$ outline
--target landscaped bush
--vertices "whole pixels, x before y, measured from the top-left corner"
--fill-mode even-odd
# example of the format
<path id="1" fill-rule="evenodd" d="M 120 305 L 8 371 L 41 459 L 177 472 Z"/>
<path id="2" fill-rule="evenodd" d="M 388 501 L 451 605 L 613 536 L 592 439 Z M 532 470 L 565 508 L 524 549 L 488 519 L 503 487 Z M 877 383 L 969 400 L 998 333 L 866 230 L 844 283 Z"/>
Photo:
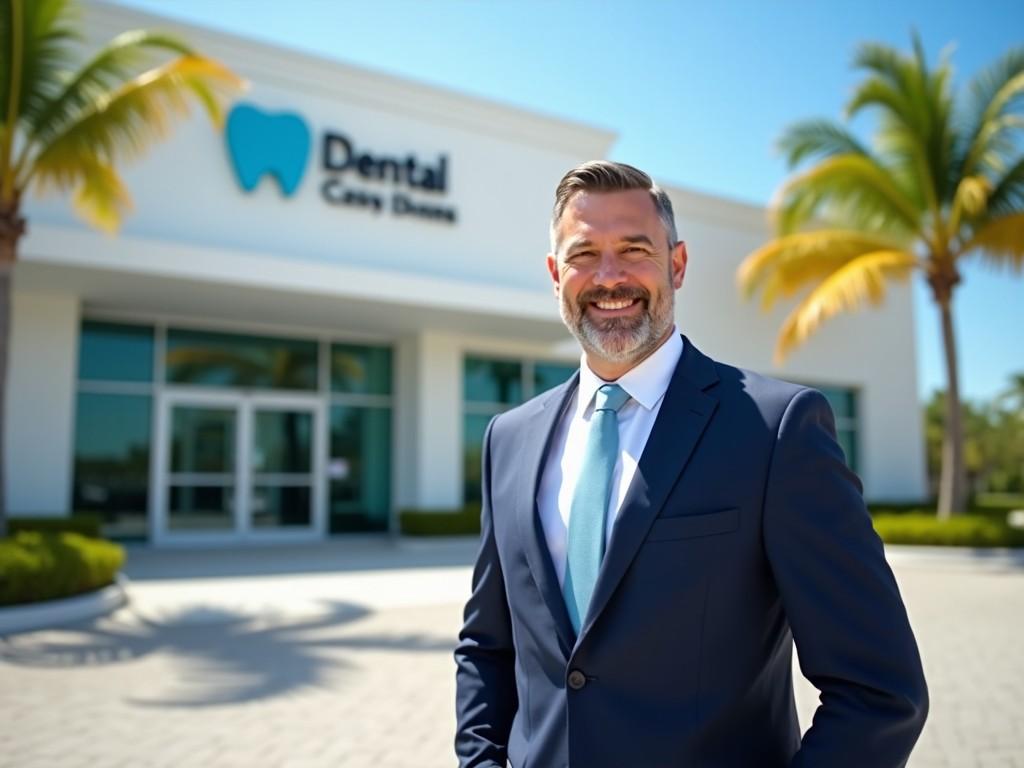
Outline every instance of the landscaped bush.
<path id="1" fill-rule="evenodd" d="M 8 518 L 8 530 L 10 535 L 25 531 L 32 531 L 48 533 L 70 532 L 93 538 L 100 538 L 101 523 L 98 517 L 91 515 L 76 515 L 69 517 L 33 518 Z"/>
<path id="2" fill-rule="evenodd" d="M 992 514 L 972 514 L 957 516 L 947 520 L 940 520 L 932 513 L 902 513 L 892 514 L 880 513 L 873 516 L 874 527 L 884 542 L 894 544 L 987 547 L 1005 547 L 1024 546 L 1024 531 L 1009 527 L 1004 514 L 1000 517 Z"/>
<path id="3" fill-rule="evenodd" d="M 402 534 L 416 536 L 434 536 L 479 535 L 481 510 L 479 504 L 470 504 L 459 510 L 405 510 L 400 513 L 400 526 Z"/>
<path id="4" fill-rule="evenodd" d="M 35 602 L 70 596 L 98 589 L 112 583 L 125 558 L 124 550 L 112 542 L 91 538 L 75 533 L 47 533 L 32 531 L 22 531 L 9 538 L 0 540 L 0 605 Z"/>

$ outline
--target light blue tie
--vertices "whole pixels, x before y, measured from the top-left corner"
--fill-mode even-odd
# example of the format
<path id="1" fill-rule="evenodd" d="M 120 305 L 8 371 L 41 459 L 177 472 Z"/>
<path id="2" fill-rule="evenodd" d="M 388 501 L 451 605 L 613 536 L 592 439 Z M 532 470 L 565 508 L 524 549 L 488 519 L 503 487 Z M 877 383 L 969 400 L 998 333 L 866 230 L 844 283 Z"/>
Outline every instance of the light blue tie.
<path id="1" fill-rule="evenodd" d="M 571 504 L 568 531 L 567 564 L 563 588 L 563 594 L 574 630 L 578 633 L 590 602 L 604 552 L 606 520 L 613 475 L 619 451 L 617 412 L 631 396 L 616 384 L 607 384 L 600 387 L 597 392 L 581 470 Z"/>

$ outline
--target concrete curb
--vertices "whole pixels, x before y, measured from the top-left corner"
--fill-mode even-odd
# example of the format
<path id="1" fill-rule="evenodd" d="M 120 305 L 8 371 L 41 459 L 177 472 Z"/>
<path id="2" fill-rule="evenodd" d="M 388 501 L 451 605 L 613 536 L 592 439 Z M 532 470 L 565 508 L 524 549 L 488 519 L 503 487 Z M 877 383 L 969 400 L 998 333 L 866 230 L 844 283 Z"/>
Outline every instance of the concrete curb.
<path id="1" fill-rule="evenodd" d="M 97 618 L 106 615 L 128 603 L 127 580 L 118 573 L 115 583 L 96 591 L 63 599 L 51 600 L 36 604 L 18 605 L 0 608 L 0 636 L 45 629 L 74 622 Z"/>
<path id="2" fill-rule="evenodd" d="M 943 566 L 982 569 L 1011 570 L 1024 569 L 1024 548 L 982 548 L 943 546 L 905 545 L 885 545 L 886 556 L 890 563 L 905 565 Z"/>

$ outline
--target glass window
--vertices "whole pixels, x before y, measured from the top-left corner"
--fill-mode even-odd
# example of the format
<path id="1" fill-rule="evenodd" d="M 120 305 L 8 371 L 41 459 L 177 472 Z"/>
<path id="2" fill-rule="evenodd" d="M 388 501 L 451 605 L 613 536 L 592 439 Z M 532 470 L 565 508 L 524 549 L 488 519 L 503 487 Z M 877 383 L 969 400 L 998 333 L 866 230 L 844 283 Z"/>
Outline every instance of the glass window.
<path id="1" fill-rule="evenodd" d="M 849 418 L 856 418 L 855 403 L 855 390 L 835 387 L 820 387 L 819 389 L 829 402 L 835 416 L 839 420 Z"/>
<path id="2" fill-rule="evenodd" d="M 390 517 L 391 408 L 345 406 L 335 405 L 330 408 L 330 456 L 328 464 L 329 499 L 329 529 L 332 533 L 354 531 L 384 531 L 388 529 Z"/>
<path id="3" fill-rule="evenodd" d="M 578 366 L 558 363 L 538 363 L 534 367 L 534 394 L 538 394 L 553 388 L 565 382 L 576 372 Z"/>
<path id="4" fill-rule="evenodd" d="M 154 336 L 152 327 L 89 321 L 82 323 L 79 346 L 78 376 L 80 380 L 130 382 L 151 382 L 153 377 Z"/>
<path id="5" fill-rule="evenodd" d="M 77 396 L 73 496 L 73 511 L 99 515 L 105 535 L 120 538 L 144 538 L 147 534 L 147 494 L 150 453 L 151 397 L 142 395 L 125 395 L 82 392 Z"/>
<path id="6" fill-rule="evenodd" d="M 390 347 L 367 346 L 347 344 L 332 344 L 330 357 L 331 389 L 335 392 L 387 395 L 391 394 L 392 370 L 392 353 Z"/>
<path id="7" fill-rule="evenodd" d="M 317 345 L 315 341 L 253 336 L 180 329 L 170 329 L 167 336 L 167 382 L 211 386 L 298 390 L 314 390 L 318 388 L 317 365 Z"/>
<path id="8" fill-rule="evenodd" d="M 313 413 L 306 411 L 280 410 L 257 410 L 254 415 L 254 439 L 251 458 L 253 471 L 259 473 L 288 474 L 305 474 L 312 471 Z"/>
<path id="9" fill-rule="evenodd" d="M 514 405 L 523 402 L 522 364 L 517 361 L 505 361 L 474 358 L 466 358 L 464 372 L 464 400 L 482 403 L 496 403 Z"/>
<path id="10" fill-rule="evenodd" d="M 234 409 L 197 406 L 174 406 L 171 421 L 171 472 L 177 474 L 207 474 L 226 475 L 235 473 L 235 423 L 236 413 Z"/>
<path id="11" fill-rule="evenodd" d="M 464 500 L 468 503 L 481 501 L 482 445 L 486 428 L 494 415 L 466 414 L 464 418 L 464 465 L 463 469 L 464 487 Z"/>

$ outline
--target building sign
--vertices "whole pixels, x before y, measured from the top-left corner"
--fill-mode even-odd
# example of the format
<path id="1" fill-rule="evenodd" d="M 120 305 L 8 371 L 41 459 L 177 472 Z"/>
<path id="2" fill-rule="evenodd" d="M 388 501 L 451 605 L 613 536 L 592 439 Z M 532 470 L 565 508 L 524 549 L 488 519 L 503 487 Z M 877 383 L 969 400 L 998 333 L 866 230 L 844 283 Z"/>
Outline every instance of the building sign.
<path id="1" fill-rule="evenodd" d="M 444 153 L 427 160 L 413 153 L 396 154 L 379 152 L 357 143 L 350 135 L 332 129 L 323 131 L 319 144 L 320 194 L 325 203 L 400 217 L 413 217 L 453 224 L 457 221 L 456 209 L 439 199 L 448 193 L 448 157 Z M 239 183 L 246 192 L 254 190 L 266 175 L 275 178 L 284 196 L 289 197 L 296 192 L 306 172 L 313 140 L 310 126 L 300 115 L 291 112 L 271 113 L 251 104 L 235 105 L 228 116 L 225 133 L 230 158 Z"/>

